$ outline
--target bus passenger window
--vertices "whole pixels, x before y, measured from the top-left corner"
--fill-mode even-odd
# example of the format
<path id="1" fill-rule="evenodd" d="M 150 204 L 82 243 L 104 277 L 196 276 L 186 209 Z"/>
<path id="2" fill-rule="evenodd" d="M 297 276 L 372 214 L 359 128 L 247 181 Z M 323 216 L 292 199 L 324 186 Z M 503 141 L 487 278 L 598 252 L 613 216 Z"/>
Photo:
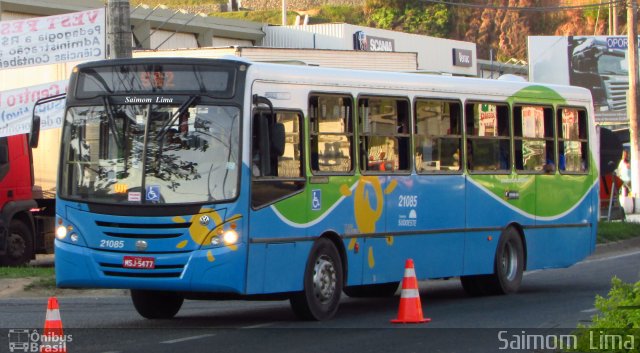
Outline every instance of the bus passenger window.
<path id="1" fill-rule="evenodd" d="M 351 97 L 334 95 L 315 95 L 310 97 L 309 104 L 309 112 L 311 128 L 310 134 L 311 138 L 311 168 L 313 172 L 340 173 L 351 173 L 353 169 L 351 156 L 352 152 L 353 131 L 352 122 L 352 108 L 353 102 Z"/>
<path id="2" fill-rule="evenodd" d="M 410 168 L 410 126 L 409 103 L 406 99 L 379 97 L 361 98 L 358 102 L 359 109 L 360 143 L 361 163 L 360 167 L 362 171 L 381 172 L 407 172 Z"/>
<path id="3" fill-rule="evenodd" d="M 505 173 L 511 170 L 511 159 L 509 115 L 509 109 L 506 104 L 484 103 L 471 103 L 466 105 L 465 110 L 466 117 L 467 151 L 466 161 L 468 170 L 476 172 L 496 172 Z"/>
<path id="4" fill-rule="evenodd" d="M 513 115 L 514 126 L 515 164 L 516 170 L 526 172 L 543 172 L 548 173 L 552 170 L 555 170 L 555 163 L 553 141 L 553 109 L 539 106 L 515 106 Z"/>
<path id="5" fill-rule="evenodd" d="M 578 173 L 584 173 L 588 171 L 588 144 L 587 115 L 586 111 L 582 109 L 572 108 L 560 108 L 557 113 L 558 149 L 558 168 L 561 172 Z"/>
<path id="6" fill-rule="evenodd" d="M 296 193 L 304 188 L 302 156 L 303 156 L 302 143 L 302 114 L 298 112 L 282 111 L 276 111 L 275 120 L 269 112 L 259 111 L 254 116 L 252 134 L 251 172 L 252 176 L 252 206 L 256 208 L 265 206 L 271 203 Z"/>
<path id="7" fill-rule="evenodd" d="M 415 107 L 416 125 L 415 148 L 414 156 L 417 173 L 427 173 L 457 171 L 461 170 L 460 164 L 462 135 L 461 130 L 461 114 L 460 103 L 454 102 L 431 100 L 418 100 Z"/>

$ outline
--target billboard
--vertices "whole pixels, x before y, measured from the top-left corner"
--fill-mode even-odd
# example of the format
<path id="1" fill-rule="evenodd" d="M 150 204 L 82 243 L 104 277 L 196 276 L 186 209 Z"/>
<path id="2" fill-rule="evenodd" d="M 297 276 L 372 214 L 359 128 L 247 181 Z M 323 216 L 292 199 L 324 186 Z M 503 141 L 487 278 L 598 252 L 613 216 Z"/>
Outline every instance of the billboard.
<path id="1" fill-rule="evenodd" d="M 531 81 L 579 86 L 589 89 L 592 95 L 596 112 L 596 121 L 603 122 L 624 122 L 628 121 L 626 113 L 628 82 L 627 37 L 615 36 L 581 36 L 559 37 L 529 37 L 529 75 Z"/>
<path id="2" fill-rule="evenodd" d="M 0 137 L 30 132 L 33 109 L 36 102 L 40 99 L 64 93 L 66 93 L 68 81 L 63 80 L 55 82 L 6 91 L 0 92 Z M 38 110 L 34 113 L 40 116 L 41 120 L 41 129 L 48 129 L 60 127 L 62 124 L 62 119 L 64 115 L 64 108 L 65 100 L 60 100 L 38 106 Z"/>
<path id="3" fill-rule="evenodd" d="M 21 20 L 5 21 L 0 22 L 0 69 L 12 69 L 40 65 L 46 65 L 72 61 L 85 61 L 101 59 L 105 58 L 105 8 L 91 10 L 54 16 L 29 18 Z"/>

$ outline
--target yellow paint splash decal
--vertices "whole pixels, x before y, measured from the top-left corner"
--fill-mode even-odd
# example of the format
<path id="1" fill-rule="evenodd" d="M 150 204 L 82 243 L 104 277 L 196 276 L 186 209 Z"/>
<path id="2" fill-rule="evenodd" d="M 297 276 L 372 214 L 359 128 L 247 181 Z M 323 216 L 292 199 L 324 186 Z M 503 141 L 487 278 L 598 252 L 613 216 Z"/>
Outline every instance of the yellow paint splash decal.
<path id="1" fill-rule="evenodd" d="M 392 246 L 394 243 L 394 237 L 392 236 L 387 236 L 385 237 L 387 245 Z"/>
<path id="2" fill-rule="evenodd" d="M 369 247 L 368 252 L 368 264 L 369 268 L 373 269 L 375 266 L 375 261 L 373 253 L 373 248 L 371 247 Z"/>
<path id="3" fill-rule="evenodd" d="M 237 251 L 238 249 L 238 248 L 237 244 L 229 244 L 231 245 L 227 245 L 227 249 L 228 248 L 233 251 Z"/>
<path id="4" fill-rule="evenodd" d="M 201 209 L 201 213 L 192 216 L 191 221 L 191 225 L 189 229 L 190 236 L 195 243 L 203 246 L 205 242 L 210 231 L 222 223 L 222 219 L 218 212 L 207 208 L 208 209 Z M 211 221 L 206 225 L 202 225 L 199 220 L 201 216 L 205 216 L 205 215 L 210 217 Z"/>
<path id="5" fill-rule="evenodd" d="M 340 186 L 340 192 L 343 196 L 347 197 L 352 195 L 352 193 L 350 189 L 347 185 L 344 184 Z"/>
<path id="6" fill-rule="evenodd" d="M 374 176 L 362 176 L 355 190 L 354 199 L 354 212 L 357 226 L 361 233 L 375 233 L 375 225 L 379 218 L 381 217 L 383 209 L 383 198 L 381 185 L 379 179 Z M 371 208 L 370 197 L 370 189 L 373 189 L 375 200 L 375 208 Z M 370 186 L 370 188 L 365 187 Z"/>
<path id="7" fill-rule="evenodd" d="M 176 248 L 181 249 L 185 247 L 188 244 L 188 240 L 185 240 L 181 241 L 181 242 L 177 244 Z"/>
<path id="8" fill-rule="evenodd" d="M 209 262 L 214 262 L 215 260 L 215 258 L 212 253 L 210 249 L 207 253 L 207 258 Z"/>
<path id="9" fill-rule="evenodd" d="M 397 185 L 397 180 L 393 179 L 394 180 L 391 180 L 385 189 L 384 193 L 388 195 L 389 194 L 393 192 Z"/>
<path id="10" fill-rule="evenodd" d="M 172 221 L 176 223 L 185 223 L 187 222 L 184 218 L 180 216 L 177 216 L 172 218 Z"/>
<path id="11" fill-rule="evenodd" d="M 356 242 L 357 242 L 357 239 L 355 238 L 351 238 L 348 245 L 348 250 L 350 251 L 354 250 Z"/>

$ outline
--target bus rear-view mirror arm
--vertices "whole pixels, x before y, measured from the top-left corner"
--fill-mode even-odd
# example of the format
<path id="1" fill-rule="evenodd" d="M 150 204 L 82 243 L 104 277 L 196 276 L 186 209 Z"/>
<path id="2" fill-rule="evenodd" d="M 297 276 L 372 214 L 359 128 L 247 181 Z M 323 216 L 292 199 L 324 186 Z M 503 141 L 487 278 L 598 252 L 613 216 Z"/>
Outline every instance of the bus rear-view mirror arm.
<path id="1" fill-rule="evenodd" d="M 62 93 L 57 95 L 51 96 L 37 100 L 33 107 L 32 116 L 32 121 L 31 128 L 29 134 L 28 140 L 30 148 L 38 148 L 39 135 L 41 126 L 41 119 L 39 115 L 36 115 L 36 111 L 40 105 L 46 104 L 60 100 L 66 99 L 66 93 Z"/>

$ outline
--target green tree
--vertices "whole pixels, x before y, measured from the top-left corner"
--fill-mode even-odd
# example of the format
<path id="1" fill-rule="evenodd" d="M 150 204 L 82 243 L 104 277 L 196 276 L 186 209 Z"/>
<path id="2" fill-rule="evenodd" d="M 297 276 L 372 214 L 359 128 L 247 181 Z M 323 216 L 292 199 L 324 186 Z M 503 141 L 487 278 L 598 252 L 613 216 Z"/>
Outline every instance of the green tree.
<path id="1" fill-rule="evenodd" d="M 422 1 L 418 0 L 367 0 L 364 7 L 364 12 L 368 20 L 363 24 L 373 27 L 441 37 L 446 37 L 450 30 L 450 10 L 446 5 L 440 4 L 426 4 Z"/>

